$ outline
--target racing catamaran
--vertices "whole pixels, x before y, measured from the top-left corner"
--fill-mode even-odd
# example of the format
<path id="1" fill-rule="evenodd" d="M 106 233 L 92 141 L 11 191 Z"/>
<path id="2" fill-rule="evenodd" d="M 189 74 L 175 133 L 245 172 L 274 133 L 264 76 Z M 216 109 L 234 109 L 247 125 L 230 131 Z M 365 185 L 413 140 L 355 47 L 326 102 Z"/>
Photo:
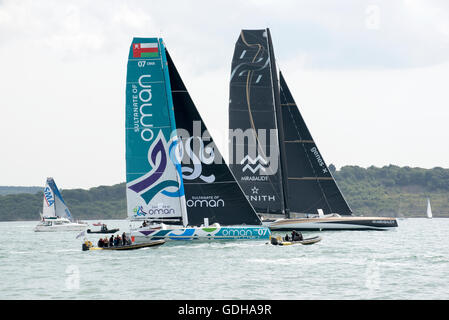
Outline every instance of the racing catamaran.
<path id="1" fill-rule="evenodd" d="M 59 191 L 52 177 L 48 177 L 43 192 L 43 211 L 41 214 L 41 221 L 34 229 L 34 231 L 39 232 L 69 231 L 79 231 L 83 230 L 87 227 L 87 223 L 79 222 L 74 220 Z"/>
<path id="2" fill-rule="evenodd" d="M 127 212 L 131 230 L 130 235 L 134 243 L 141 243 L 153 240 L 235 240 L 268 239 L 271 231 L 264 226 L 226 164 L 208 131 L 185 86 L 161 38 L 134 38 L 130 48 L 127 69 L 126 100 L 126 180 Z"/>
<path id="3" fill-rule="evenodd" d="M 335 230 L 390 229 L 397 226 L 396 218 L 353 216 L 350 208 L 325 162 L 304 121 L 282 74 L 277 71 L 270 32 L 268 28 L 260 30 L 242 30 L 236 44 L 233 58 L 230 85 L 229 118 L 230 140 L 230 167 L 238 181 L 257 213 L 272 217 L 262 221 L 273 230 Z"/>

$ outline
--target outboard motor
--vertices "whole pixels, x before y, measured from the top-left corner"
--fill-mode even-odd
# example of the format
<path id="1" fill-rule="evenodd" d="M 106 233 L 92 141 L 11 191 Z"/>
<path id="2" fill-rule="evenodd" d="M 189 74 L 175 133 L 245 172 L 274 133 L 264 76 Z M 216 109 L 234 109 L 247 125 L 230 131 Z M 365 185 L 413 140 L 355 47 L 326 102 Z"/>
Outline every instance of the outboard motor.
<path id="1" fill-rule="evenodd" d="M 279 243 L 277 239 L 278 238 L 272 237 L 271 238 L 271 244 L 274 245 L 278 245 Z"/>

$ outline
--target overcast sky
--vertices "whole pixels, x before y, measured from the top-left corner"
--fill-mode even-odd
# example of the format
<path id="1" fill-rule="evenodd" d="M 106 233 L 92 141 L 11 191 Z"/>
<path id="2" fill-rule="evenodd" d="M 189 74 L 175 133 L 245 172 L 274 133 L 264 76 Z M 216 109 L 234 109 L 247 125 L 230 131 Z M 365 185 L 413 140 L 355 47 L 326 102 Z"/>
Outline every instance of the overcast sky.
<path id="1" fill-rule="evenodd" d="M 270 1 L 266 0 L 248 1 L 159 1 L 44 1 L 0 0 L 0 185 L 44 185 L 47 176 L 52 176 L 61 188 L 86 188 L 123 182 L 125 178 L 124 116 L 127 54 L 133 37 L 162 37 L 190 93 L 220 150 L 227 157 L 228 104 L 231 61 L 235 43 L 241 29 L 271 28 L 276 58 L 304 118 L 327 164 L 370 166 L 396 165 L 428 168 L 449 166 L 449 3 L 445 1 L 359 1 Z"/>

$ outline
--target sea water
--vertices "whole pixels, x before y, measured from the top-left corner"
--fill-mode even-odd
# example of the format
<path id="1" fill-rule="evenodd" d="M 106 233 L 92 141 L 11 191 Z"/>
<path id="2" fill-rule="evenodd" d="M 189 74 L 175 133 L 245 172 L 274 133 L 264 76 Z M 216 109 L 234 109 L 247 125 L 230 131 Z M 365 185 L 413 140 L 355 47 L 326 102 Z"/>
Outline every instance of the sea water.
<path id="1" fill-rule="evenodd" d="M 320 235 L 323 241 L 312 245 L 274 246 L 262 241 L 184 242 L 170 242 L 156 248 L 147 248 L 130 251 L 81 251 L 82 238 L 76 239 L 78 232 L 41 233 L 32 231 L 37 222 L 0 222 L 0 299 L 219 299 L 449 299 L 449 219 L 399 219 L 399 228 L 387 231 L 338 231 L 302 232 L 305 237 Z M 109 220 L 104 222 L 111 228 L 119 227 L 121 233 L 129 228 L 127 221 Z M 101 235 L 88 234 L 88 238 L 95 243 Z M 274 235 L 284 235 L 280 231 Z"/>

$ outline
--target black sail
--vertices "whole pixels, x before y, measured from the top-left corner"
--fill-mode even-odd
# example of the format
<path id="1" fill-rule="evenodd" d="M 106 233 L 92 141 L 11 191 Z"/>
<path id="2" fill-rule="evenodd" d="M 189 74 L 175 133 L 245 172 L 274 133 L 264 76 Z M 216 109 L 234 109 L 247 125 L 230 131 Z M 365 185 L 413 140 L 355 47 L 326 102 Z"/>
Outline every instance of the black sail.
<path id="1" fill-rule="evenodd" d="M 288 177 L 289 201 L 289 207 L 292 212 L 303 213 L 311 213 L 316 214 L 318 209 L 322 209 L 325 214 L 334 213 L 345 215 L 350 215 L 352 211 L 344 198 L 317 147 L 302 117 L 282 74 L 280 72 L 280 96 L 282 112 L 282 118 L 284 133 L 284 139 L 283 143 L 285 147 Z"/>
<path id="2" fill-rule="evenodd" d="M 273 64 L 270 57 L 269 33 L 267 29 L 261 30 L 242 30 L 241 34 L 236 43 L 233 57 L 230 84 L 229 119 L 230 138 L 229 143 L 230 167 L 243 190 L 257 212 L 266 213 L 285 213 L 285 202 L 283 186 L 283 179 L 279 154 L 279 134 L 275 108 L 275 88 L 278 84 L 273 81 Z"/>
<path id="3" fill-rule="evenodd" d="M 224 225 L 261 225 L 261 222 L 254 209 L 247 199 L 221 155 L 212 138 L 208 133 L 207 129 L 184 84 L 167 50 L 166 52 L 174 109 L 175 119 L 178 136 L 182 142 L 184 150 L 182 168 L 188 218 L 190 225 L 200 225 L 204 222 L 204 218 L 208 218 L 210 224 L 217 223 Z"/>

